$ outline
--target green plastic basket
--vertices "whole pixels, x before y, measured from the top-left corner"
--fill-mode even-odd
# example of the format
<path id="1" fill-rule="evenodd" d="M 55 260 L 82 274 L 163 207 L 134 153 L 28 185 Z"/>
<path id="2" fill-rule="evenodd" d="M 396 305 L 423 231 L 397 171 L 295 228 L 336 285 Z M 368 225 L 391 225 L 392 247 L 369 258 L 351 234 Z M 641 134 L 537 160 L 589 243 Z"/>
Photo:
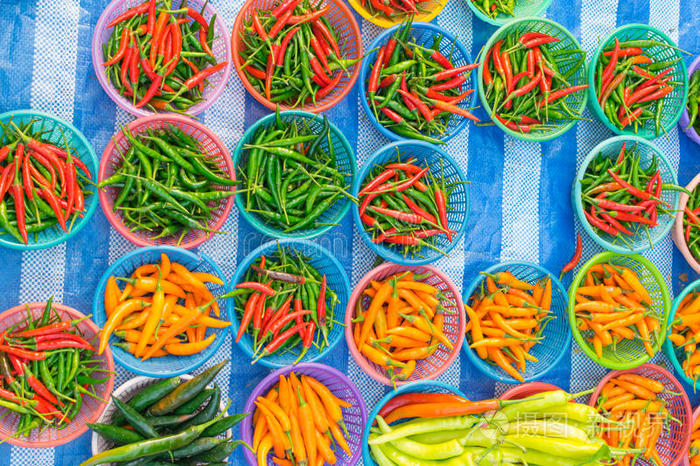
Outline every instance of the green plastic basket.
<path id="1" fill-rule="evenodd" d="M 601 42 L 591 59 L 588 74 L 590 106 L 597 118 L 604 123 L 607 128 L 617 134 L 624 135 L 635 135 L 648 139 L 653 139 L 665 133 L 677 123 L 683 112 L 688 94 L 688 74 L 686 64 L 682 59 L 675 64 L 672 72 L 667 76 L 672 76 L 672 81 L 681 82 L 663 100 L 663 109 L 660 122 L 661 131 L 657 136 L 656 131 L 656 126 L 653 119 L 645 120 L 643 126 L 635 133 L 632 125 L 623 130 L 611 123 L 598 102 L 595 83 L 596 65 L 603 50 L 610 45 L 614 45 L 615 36 L 621 41 L 634 40 L 655 40 L 675 46 L 677 45 L 664 33 L 650 26 L 642 24 L 630 24 L 617 29 Z M 656 62 L 659 62 L 682 57 L 682 53 L 678 50 L 667 47 L 656 46 L 645 49 L 645 53 Z"/>
<path id="2" fill-rule="evenodd" d="M 581 49 L 580 44 L 572 34 L 562 26 L 550 20 L 534 17 L 529 17 L 512 21 L 499 28 L 491 37 L 484 47 L 484 53 L 492 48 L 495 43 L 511 34 L 521 35 L 527 32 L 537 32 L 546 33 L 561 40 L 550 45 L 551 51 Z M 539 142 L 549 141 L 562 135 L 574 126 L 576 120 L 563 121 L 559 124 L 554 119 L 548 123 L 554 127 L 546 131 L 534 133 L 522 133 L 509 129 L 496 119 L 492 118 L 493 122 L 506 133 L 516 138 L 528 141 Z M 586 105 L 588 97 L 588 93 L 582 91 L 565 96 L 564 101 L 573 111 L 578 113 L 582 112 Z M 490 117 L 493 111 L 487 102 L 483 80 L 483 72 L 486 60 L 482 60 L 478 69 L 479 95 L 484 109 Z M 586 66 L 585 64 L 570 77 L 568 81 L 571 86 L 586 84 Z M 577 64 L 577 55 L 571 55 L 569 59 L 559 64 L 560 72 L 565 73 Z"/>
<path id="3" fill-rule="evenodd" d="M 236 195 L 235 203 L 243 218 L 258 231 L 268 236 L 276 238 L 303 239 L 312 239 L 325 233 L 341 221 L 350 208 L 350 200 L 346 197 L 339 198 L 316 220 L 323 225 L 316 228 L 301 229 L 297 231 L 286 233 L 282 230 L 270 226 L 258 215 L 252 212 L 248 212 L 244 204 L 245 194 Z M 336 159 L 336 168 L 342 173 L 346 174 L 345 180 L 348 191 L 353 184 L 357 164 L 354 153 L 347 139 L 335 125 L 329 122 L 331 139 Z M 239 176 L 239 163 L 247 160 L 249 150 L 242 147 L 252 142 L 258 130 L 264 127 L 269 127 L 275 124 L 276 115 L 273 113 L 260 119 L 247 130 L 239 141 L 237 145 L 232 158 L 237 176 Z M 283 121 L 297 120 L 297 124 L 306 124 L 311 131 L 321 133 L 323 126 L 323 119 L 318 115 L 303 111 L 285 111 L 279 113 Z M 329 146 L 328 140 L 324 138 L 321 143 L 321 149 L 328 152 Z"/>
<path id="4" fill-rule="evenodd" d="M 661 323 L 659 334 L 662 340 L 653 342 L 652 347 L 655 354 L 660 349 L 666 334 L 667 319 L 670 309 L 670 296 L 664 279 L 656 267 L 647 259 L 639 255 L 625 255 L 608 252 L 603 252 L 590 259 L 580 270 L 574 279 L 569 290 L 569 317 L 572 333 L 579 346 L 588 357 L 602 366 L 612 369 L 628 369 L 636 367 L 648 361 L 652 358 L 645 350 L 643 343 L 637 339 L 633 340 L 625 339 L 617 344 L 615 350 L 610 346 L 603 348 L 603 357 L 599 358 L 596 354 L 592 345 L 584 340 L 592 334 L 591 330 L 582 332 L 577 328 L 577 319 L 575 314 L 576 296 L 579 287 L 584 280 L 589 269 L 594 265 L 604 263 L 627 267 L 638 275 L 641 282 L 650 294 L 652 301 L 650 308 L 650 315 L 658 319 Z"/>
<path id="5" fill-rule="evenodd" d="M 74 148 L 74 152 L 90 171 L 90 179 L 96 183 L 98 168 L 98 160 L 92 147 L 83 134 L 73 125 L 55 116 L 40 111 L 30 110 L 19 110 L 3 113 L 0 117 L 0 123 L 6 124 L 10 121 L 17 123 L 27 123 L 33 120 L 33 129 L 44 131 L 44 138 L 58 145 L 62 145 L 65 141 Z M 0 235 L 0 245 L 13 249 L 22 250 L 36 250 L 52 247 L 68 240 L 80 232 L 86 224 L 90 222 L 98 204 L 98 199 L 94 184 L 84 182 L 85 198 L 85 210 L 83 216 L 78 218 L 66 234 L 58 225 L 47 229 L 38 234 L 35 241 L 35 235 L 30 233 L 28 245 L 18 242 L 7 234 Z M 3 139 L 0 133 L 0 144 Z M 0 232 L 4 231 L 0 227 Z M 80 169 L 79 173 L 83 174 Z"/>
<path id="6" fill-rule="evenodd" d="M 625 235 L 625 239 L 630 245 L 620 241 L 616 242 L 616 237 L 606 233 L 595 231 L 584 215 L 582 204 L 582 191 L 580 182 L 583 178 L 590 163 L 601 153 L 606 157 L 613 158 L 619 154 L 622 144 L 626 143 L 628 149 L 636 146 L 641 157 L 640 166 L 645 168 L 650 165 L 655 155 L 657 159 L 662 181 L 667 184 L 677 184 L 676 173 L 668 160 L 655 144 L 636 136 L 617 136 L 602 142 L 593 149 L 582 162 L 577 172 L 572 188 L 572 203 L 574 211 L 587 234 L 600 246 L 610 251 L 625 254 L 640 253 L 650 249 L 668 234 L 675 220 L 674 212 L 678 209 L 679 196 L 677 191 L 663 190 L 660 198 L 669 205 L 669 214 L 660 212 L 656 226 L 648 229 L 639 228 L 634 236 Z"/>
<path id="7" fill-rule="evenodd" d="M 507 15 L 500 15 L 495 19 L 488 16 L 481 11 L 474 3 L 481 0 L 465 0 L 476 17 L 485 22 L 495 26 L 500 26 L 523 17 L 538 17 L 544 15 L 551 4 L 553 0 L 516 0 L 513 12 L 513 16 Z"/>
<path id="8" fill-rule="evenodd" d="M 695 389 L 698 384 L 684 373 L 681 362 L 685 352 L 682 347 L 676 347 L 670 339 L 665 339 L 663 346 L 663 350 L 671 363 L 674 370 L 680 379 Z M 669 322 L 673 322 L 683 299 L 689 294 L 693 292 L 700 291 L 700 280 L 696 280 L 690 284 L 673 300 L 672 307 L 667 320 L 669 324 L 667 330 L 667 334 L 671 334 L 672 328 Z"/>

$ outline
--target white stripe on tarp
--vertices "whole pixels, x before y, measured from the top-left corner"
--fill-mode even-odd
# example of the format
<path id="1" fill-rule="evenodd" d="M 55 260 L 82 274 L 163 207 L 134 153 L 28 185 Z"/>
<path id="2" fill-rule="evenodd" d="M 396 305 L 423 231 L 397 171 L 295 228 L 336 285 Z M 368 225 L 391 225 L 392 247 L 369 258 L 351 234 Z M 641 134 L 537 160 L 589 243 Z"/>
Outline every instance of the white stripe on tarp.
<path id="1" fill-rule="evenodd" d="M 504 155 L 502 201 L 502 232 L 500 261 L 523 260 L 539 264 L 539 208 L 540 176 L 542 155 L 541 144 L 519 140 L 507 135 L 504 139 Z"/>
<path id="2" fill-rule="evenodd" d="M 614 30 L 616 26 L 618 0 L 582 0 L 580 37 L 582 48 L 587 52 L 589 59 L 602 39 Z M 576 341 L 572 340 L 571 357 L 570 389 L 573 393 L 592 387 L 608 370 L 591 361 L 578 346 Z M 586 110 L 584 116 L 592 121 L 580 121 L 576 128 L 576 170 L 580 167 L 582 161 L 591 150 L 599 143 L 613 135 L 590 111 Z M 575 221 L 575 230 L 582 235 L 583 245 L 582 259 L 577 267 L 570 273 L 570 277 L 575 276 L 579 269 L 588 259 L 602 250 L 583 230 L 579 221 Z M 570 198 L 570 191 L 565 194 Z"/>

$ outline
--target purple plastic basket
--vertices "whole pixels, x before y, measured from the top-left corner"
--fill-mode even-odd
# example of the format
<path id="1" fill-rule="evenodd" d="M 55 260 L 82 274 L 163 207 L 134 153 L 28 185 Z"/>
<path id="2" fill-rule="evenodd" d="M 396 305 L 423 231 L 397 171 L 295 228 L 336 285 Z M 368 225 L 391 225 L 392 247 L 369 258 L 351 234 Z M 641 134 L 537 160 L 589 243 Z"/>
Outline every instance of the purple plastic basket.
<path id="1" fill-rule="evenodd" d="M 336 445 L 334 449 L 337 459 L 337 466 L 352 466 L 358 463 L 361 457 L 362 437 L 368 414 L 363 398 L 355 385 L 342 373 L 331 367 L 316 363 L 304 363 L 287 367 L 272 372 L 259 383 L 252 392 L 246 402 L 244 412 L 250 414 L 241 423 L 241 439 L 251 445 L 253 433 L 252 420 L 255 406 L 254 402 L 258 397 L 266 395 L 271 388 L 279 382 L 280 375 L 287 375 L 293 371 L 298 375 L 306 375 L 314 378 L 325 385 L 335 396 L 352 404 L 352 408 L 343 408 L 343 419 L 348 431 L 347 441 L 352 453 L 351 458 Z M 244 455 L 249 465 L 256 466 L 257 462 L 255 455 L 249 449 L 244 449 Z M 268 465 L 273 466 L 272 455 L 268 455 Z"/>
<path id="2" fill-rule="evenodd" d="M 218 64 L 225 61 L 229 64 L 208 78 L 209 86 L 205 87 L 203 94 L 204 100 L 194 105 L 187 110 L 188 115 L 197 115 L 205 110 L 214 103 L 223 91 L 229 79 L 232 64 L 229 34 L 222 17 L 207 0 L 187 0 L 187 5 L 198 11 L 204 7 L 203 16 L 208 22 L 216 14 L 214 25 L 215 32 L 212 50 Z M 144 0 L 113 0 L 104 10 L 97 23 L 93 34 L 92 45 L 92 58 L 95 73 L 102 87 L 111 99 L 120 107 L 129 113 L 139 116 L 146 116 L 154 113 L 144 108 L 135 108 L 131 101 L 119 94 L 106 77 L 105 72 L 103 51 L 102 46 L 108 42 L 113 28 L 107 29 L 106 25 L 120 14 L 134 6 L 141 4 Z"/>
<path id="3" fill-rule="evenodd" d="M 688 128 L 690 122 L 690 118 L 687 109 L 687 105 L 685 105 L 681 116 L 679 122 L 681 128 L 692 141 L 699 145 L 700 145 L 700 137 L 694 127 Z M 689 80 L 694 73 L 700 71 L 700 56 L 698 56 L 692 63 L 688 68 L 688 74 Z"/>

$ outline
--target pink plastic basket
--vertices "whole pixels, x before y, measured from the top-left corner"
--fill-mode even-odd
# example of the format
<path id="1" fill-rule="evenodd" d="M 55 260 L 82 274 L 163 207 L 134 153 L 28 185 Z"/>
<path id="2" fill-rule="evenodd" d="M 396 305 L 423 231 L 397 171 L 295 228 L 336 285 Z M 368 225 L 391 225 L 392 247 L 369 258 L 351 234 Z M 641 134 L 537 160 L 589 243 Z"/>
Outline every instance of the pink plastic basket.
<path id="1" fill-rule="evenodd" d="M 256 399 L 261 396 L 265 396 L 279 381 L 281 374 L 286 376 L 292 371 L 299 376 L 304 375 L 314 378 L 325 385 L 335 396 L 353 405 L 349 408 L 342 408 L 343 420 L 348 431 L 346 438 L 349 447 L 352 453 L 350 457 L 336 445 L 334 449 L 338 461 L 336 464 L 340 466 L 352 466 L 358 463 L 361 456 L 363 430 L 367 422 L 367 410 L 362 396 L 352 381 L 339 371 L 331 367 L 315 363 L 304 363 L 293 366 L 289 366 L 275 371 L 264 378 L 254 389 L 247 400 L 244 409 L 244 413 L 251 413 L 241 423 L 241 439 L 252 446 L 253 429 L 252 422 Z M 254 454 L 247 447 L 244 451 L 244 455 L 249 465 L 254 466 L 258 464 Z M 276 465 L 269 454 L 267 464 L 271 466 Z"/>
<path id="2" fill-rule="evenodd" d="M 451 350 L 442 343 L 435 353 L 426 359 L 418 360 L 415 369 L 410 377 L 404 381 L 396 381 L 396 385 L 401 385 L 412 381 L 436 378 L 444 372 L 451 364 L 459 353 L 464 340 L 465 326 L 465 313 L 460 293 L 450 279 L 442 272 L 431 266 L 404 266 L 391 263 L 385 263 L 367 273 L 354 289 L 350 297 L 345 315 L 345 337 L 351 354 L 356 362 L 372 379 L 389 386 L 393 385 L 391 381 L 382 367 L 370 361 L 363 355 L 359 351 L 353 337 L 353 325 L 352 320 L 355 316 L 355 310 L 358 300 L 362 300 L 361 302 L 363 309 L 367 309 L 371 300 L 362 294 L 372 280 L 382 280 L 392 275 L 406 271 L 411 271 L 419 275 L 430 275 L 422 281 L 441 290 L 441 304 L 445 310 L 444 333 L 455 348 Z"/>
<path id="3" fill-rule="evenodd" d="M 603 388 L 609 380 L 621 374 L 629 373 L 636 374 L 661 382 L 666 390 L 658 396 L 665 400 L 669 415 L 681 422 L 669 422 L 669 429 L 664 429 L 656 444 L 657 450 L 665 466 L 677 466 L 687 452 L 690 441 L 690 436 L 692 425 L 692 412 L 688 397 L 680 382 L 667 370 L 659 366 L 647 363 L 633 369 L 623 370 L 616 370 L 609 373 L 601 380 L 589 401 L 589 405 L 595 406 L 598 398 Z M 637 459 L 636 466 L 653 465 L 654 463 L 642 457 Z"/>
<path id="4" fill-rule="evenodd" d="M 691 429 L 691 437 L 692 435 L 692 428 L 700 415 L 700 406 L 697 406 L 693 412 L 692 418 Z M 689 456 L 689 451 L 690 445 L 689 445 L 684 454 L 682 462 L 683 466 L 688 466 L 690 465 Z"/>
<path id="5" fill-rule="evenodd" d="M 205 87 L 203 94 L 204 100 L 190 107 L 186 112 L 192 115 L 197 115 L 213 104 L 223 91 L 228 81 L 231 70 L 231 53 L 227 29 L 221 17 L 207 0 L 188 0 L 187 5 L 200 12 L 204 6 L 203 16 L 208 22 L 216 14 L 214 25 L 215 32 L 212 50 L 217 63 L 225 62 L 229 64 L 207 79 L 209 86 Z M 94 70 L 99 82 L 107 94 L 119 107 L 132 114 L 139 116 L 150 115 L 154 113 L 144 108 L 135 108 L 130 100 L 120 95 L 109 81 L 105 73 L 103 47 L 108 42 L 113 28 L 107 29 L 106 25 L 122 13 L 129 9 L 142 3 L 144 0 L 113 0 L 104 10 L 97 23 L 93 34 L 92 45 L 92 55 Z M 173 8 L 180 5 L 174 3 Z"/>
<path id="6" fill-rule="evenodd" d="M 560 388 L 552 384 L 541 382 L 529 382 L 513 387 L 502 394 L 499 398 L 501 400 L 515 400 L 524 398 L 547 391 L 561 390 Z"/>
<path id="7" fill-rule="evenodd" d="M 212 131 L 196 121 L 185 117 L 172 114 L 165 115 L 154 115 L 138 119 L 128 125 L 129 130 L 135 135 L 143 133 L 150 129 L 161 129 L 170 125 L 180 129 L 200 142 L 202 151 L 206 152 L 231 179 L 235 179 L 235 172 L 232 161 L 226 147 Z M 200 245 L 210 238 L 213 234 L 198 230 L 191 231 L 178 243 L 179 237 L 166 237 L 155 239 L 153 234 L 146 232 L 131 232 L 123 222 L 119 213 L 113 210 L 114 201 L 119 193 L 119 189 L 108 187 L 99 191 L 99 198 L 102 209 L 109 222 L 120 234 L 133 243 L 139 246 L 162 245 L 171 245 L 189 249 Z M 98 181 L 101 181 L 113 175 L 121 158 L 119 151 L 125 152 L 130 146 L 127 139 L 120 130 L 113 137 L 104 150 L 100 164 Z M 225 200 L 209 203 L 213 208 L 208 227 L 213 230 L 219 230 L 223 225 L 234 203 L 234 196 L 230 196 Z M 219 186 L 215 189 L 226 190 L 234 190 L 229 186 Z"/>
<path id="8" fill-rule="evenodd" d="M 685 240 L 683 224 L 683 219 L 685 215 L 684 211 L 687 205 L 689 198 L 687 194 L 680 192 L 678 212 L 671 231 L 673 240 L 680 252 L 691 267 L 698 273 L 700 273 L 700 262 L 691 253 Z M 691 192 L 700 184 L 700 172 L 686 187 L 687 190 Z"/>
<path id="9" fill-rule="evenodd" d="M 72 422 L 62 429 L 49 428 L 40 432 L 36 428 L 29 437 L 13 438 L 20 419 L 20 415 L 12 414 L 3 417 L 0 423 L 0 439 L 13 445 L 31 448 L 52 448 L 70 442 L 85 433 L 88 429 L 86 424 L 96 422 L 106 408 L 106 404 L 90 396 L 84 396 L 81 410 Z M 25 319 L 29 310 L 34 318 L 40 317 L 47 303 L 30 303 L 25 305 L 18 305 L 0 314 L 0 329 L 5 329 Z M 114 385 L 114 364 L 111 352 L 108 347 L 102 355 L 94 354 L 94 359 L 101 359 L 100 368 L 111 372 L 109 380 L 105 383 L 96 386 L 96 395 L 103 399 L 109 399 Z M 87 341 L 93 341 L 100 330 L 91 319 L 85 319 L 78 324 L 78 328 Z M 74 320 L 85 316 L 78 311 L 62 304 L 53 304 L 53 308 L 58 312 L 61 317 Z"/>
<path id="10" fill-rule="evenodd" d="M 334 27 L 338 34 L 338 44 L 343 55 L 349 59 L 359 58 L 362 54 L 362 42 L 360 29 L 353 13 L 343 0 L 323 0 L 317 4 L 318 8 L 329 6 L 329 11 L 324 15 Z M 243 65 L 240 55 L 244 45 L 240 38 L 239 33 L 243 27 L 244 21 L 249 19 L 254 10 L 265 10 L 270 9 L 280 1 L 276 0 L 247 0 L 240 9 L 235 21 L 232 31 L 231 40 L 232 58 L 238 75 L 247 91 L 261 104 L 272 110 L 276 109 L 278 103 L 269 100 L 253 86 L 241 67 Z M 318 113 L 326 111 L 344 99 L 353 87 L 360 73 L 360 61 L 354 65 L 348 68 L 348 73 L 344 73 L 338 85 L 325 97 L 317 101 L 315 105 L 310 104 L 302 104 L 295 109 Z M 288 105 L 279 105 L 280 110 L 294 109 Z"/>

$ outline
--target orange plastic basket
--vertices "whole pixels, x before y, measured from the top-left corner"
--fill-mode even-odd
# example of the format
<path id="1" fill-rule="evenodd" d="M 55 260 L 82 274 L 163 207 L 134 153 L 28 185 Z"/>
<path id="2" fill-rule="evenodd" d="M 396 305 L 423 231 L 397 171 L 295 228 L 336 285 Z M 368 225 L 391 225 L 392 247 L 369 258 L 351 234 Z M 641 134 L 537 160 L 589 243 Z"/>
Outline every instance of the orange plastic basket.
<path id="1" fill-rule="evenodd" d="M 34 429 L 28 437 L 13 438 L 20 420 L 19 415 L 13 413 L 2 417 L 0 424 L 0 439 L 13 445 L 31 448 L 53 448 L 69 442 L 84 434 L 88 429 L 86 424 L 96 422 L 106 408 L 106 404 L 90 396 L 84 396 L 81 409 L 75 419 L 61 429 L 50 428 L 44 429 Z M 0 330 L 5 329 L 25 319 L 28 309 L 34 319 L 40 317 L 47 303 L 31 303 L 16 306 L 0 314 Z M 106 348 L 105 352 L 101 355 L 94 354 L 94 358 L 101 360 L 99 367 L 111 374 L 108 381 L 96 386 L 96 396 L 105 400 L 109 399 L 114 385 L 114 363 L 110 349 Z M 78 329 L 86 340 L 91 341 L 98 335 L 99 329 L 92 320 L 86 319 L 77 324 Z M 53 304 L 53 308 L 58 312 L 62 319 L 69 319 L 73 320 L 83 318 L 84 314 L 67 306 L 60 304 Z"/>
<path id="2" fill-rule="evenodd" d="M 329 11 L 325 16 L 334 27 L 338 35 L 338 43 L 344 58 L 351 59 L 359 58 L 362 54 L 362 43 L 360 30 L 353 14 L 345 2 L 341 0 L 323 0 L 317 7 L 329 6 Z M 242 64 L 240 53 L 244 48 L 239 33 L 243 26 L 245 20 L 249 18 L 254 10 L 268 10 L 273 8 L 280 0 L 247 0 L 240 10 L 233 26 L 231 40 L 232 57 L 238 75 L 247 91 L 257 100 L 266 107 L 275 110 L 278 104 L 267 99 L 259 92 L 255 88 L 248 79 L 245 73 L 241 68 Z M 348 69 L 348 74 L 344 73 L 337 87 L 323 98 L 318 100 L 315 105 L 302 105 L 295 107 L 279 104 L 280 110 L 303 110 L 318 113 L 326 111 L 344 99 L 354 85 L 359 76 L 361 61 Z"/>

